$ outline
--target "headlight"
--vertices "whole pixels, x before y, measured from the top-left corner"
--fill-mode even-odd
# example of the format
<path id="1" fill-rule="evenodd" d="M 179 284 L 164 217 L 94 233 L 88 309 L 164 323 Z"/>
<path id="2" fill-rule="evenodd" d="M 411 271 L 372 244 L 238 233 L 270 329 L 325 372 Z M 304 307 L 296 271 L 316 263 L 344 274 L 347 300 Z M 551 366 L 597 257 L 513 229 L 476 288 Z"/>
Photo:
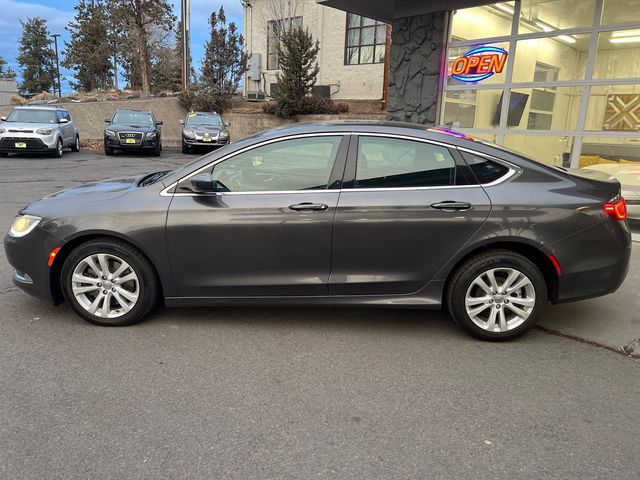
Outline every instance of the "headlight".
<path id="1" fill-rule="evenodd" d="M 42 135 L 50 135 L 53 133 L 53 129 L 51 128 L 41 128 L 36 130 L 36 133 Z"/>
<path id="2" fill-rule="evenodd" d="M 230 138 L 229 137 L 229 132 L 225 130 L 224 130 L 220 132 L 219 137 L 219 138 L 224 139 Z"/>
<path id="3" fill-rule="evenodd" d="M 23 237 L 30 233 L 39 223 L 42 218 L 29 215 L 17 215 L 11 227 L 9 234 L 14 237 Z"/>
<path id="4" fill-rule="evenodd" d="M 191 139 L 195 139 L 195 134 L 193 130 L 189 130 L 185 129 L 183 131 L 183 136 L 186 138 Z"/>
<path id="5" fill-rule="evenodd" d="M 149 132 L 147 133 L 146 134 L 146 139 L 152 139 L 156 138 L 157 134 L 156 132 Z"/>
<path id="6" fill-rule="evenodd" d="M 114 131 L 106 129 L 104 133 L 106 134 L 104 135 L 111 137 L 115 137 L 116 135 Z"/>

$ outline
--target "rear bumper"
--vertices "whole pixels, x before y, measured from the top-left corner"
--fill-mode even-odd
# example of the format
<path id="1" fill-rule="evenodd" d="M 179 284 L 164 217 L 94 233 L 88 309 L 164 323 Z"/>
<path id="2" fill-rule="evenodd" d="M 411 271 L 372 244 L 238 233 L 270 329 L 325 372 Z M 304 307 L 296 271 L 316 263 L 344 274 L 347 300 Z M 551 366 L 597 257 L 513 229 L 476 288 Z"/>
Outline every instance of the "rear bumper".
<path id="1" fill-rule="evenodd" d="M 35 297 L 47 300 L 55 304 L 59 302 L 52 295 L 51 273 L 52 269 L 47 264 L 50 252 L 55 248 L 64 245 L 63 241 L 40 228 L 36 229 L 25 237 L 15 238 L 7 235 L 4 240 L 4 247 L 7 260 L 14 269 L 13 283 L 26 292 Z"/>
<path id="2" fill-rule="evenodd" d="M 630 230 L 625 222 L 616 222 L 607 220 L 605 224 L 597 225 L 548 246 L 549 249 L 559 261 L 562 271 L 558 284 L 558 294 L 555 303 L 564 303 L 602 296 L 615 292 L 623 283 L 628 273 L 632 243 Z"/>

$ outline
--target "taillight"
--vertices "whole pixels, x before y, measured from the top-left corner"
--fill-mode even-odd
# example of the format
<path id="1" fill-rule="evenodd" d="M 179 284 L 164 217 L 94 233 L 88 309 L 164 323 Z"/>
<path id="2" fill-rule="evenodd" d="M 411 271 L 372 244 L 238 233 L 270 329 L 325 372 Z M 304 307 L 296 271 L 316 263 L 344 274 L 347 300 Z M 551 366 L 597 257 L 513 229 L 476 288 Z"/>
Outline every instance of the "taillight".
<path id="1" fill-rule="evenodd" d="M 604 204 L 603 210 L 607 214 L 613 219 L 617 221 L 624 221 L 627 217 L 627 208 L 625 199 L 623 197 L 619 197 L 619 198 L 613 201 Z"/>

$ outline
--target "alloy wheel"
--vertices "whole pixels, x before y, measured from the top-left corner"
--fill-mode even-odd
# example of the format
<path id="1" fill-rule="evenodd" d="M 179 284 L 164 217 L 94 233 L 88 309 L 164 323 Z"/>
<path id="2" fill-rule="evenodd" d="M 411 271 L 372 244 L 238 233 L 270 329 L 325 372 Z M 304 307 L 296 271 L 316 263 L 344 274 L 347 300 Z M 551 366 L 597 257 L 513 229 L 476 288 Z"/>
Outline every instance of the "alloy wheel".
<path id="1" fill-rule="evenodd" d="M 503 333 L 516 329 L 530 317 L 536 305 L 536 292 L 532 281 L 522 272 L 513 268 L 500 267 L 488 270 L 478 275 L 468 288 L 465 297 L 465 309 L 470 319 L 479 327 L 491 333 Z"/>
<path id="2" fill-rule="evenodd" d="M 140 295 L 140 282 L 137 274 L 131 266 L 121 258 L 111 254 L 98 253 L 89 256 L 80 261 L 73 271 L 71 281 L 73 295 L 80 306 L 89 313 L 97 317 L 113 319 L 124 315 L 133 309 L 138 302 Z"/>

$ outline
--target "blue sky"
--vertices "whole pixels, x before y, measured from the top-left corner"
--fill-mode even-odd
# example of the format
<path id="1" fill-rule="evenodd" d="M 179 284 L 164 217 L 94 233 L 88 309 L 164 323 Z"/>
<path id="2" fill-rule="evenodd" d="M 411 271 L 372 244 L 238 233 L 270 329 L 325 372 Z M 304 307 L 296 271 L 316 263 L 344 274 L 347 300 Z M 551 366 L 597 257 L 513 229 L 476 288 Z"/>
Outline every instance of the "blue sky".
<path id="1" fill-rule="evenodd" d="M 64 50 L 63 41 L 68 36 L 65 27 L 74 16 L 76 0 L 0 0 L 0 10 L 4 14 L 0 15 L 0 54 L 14 70 L 19 71 L 15 58 L 18 53 L 18 43 L 21 33 L 21 26 L 19 20 L 39 16 L 47 19 L 49 30 L 53 33 L 58 33 L 62 35 L 59 39 L 59 50 Z M 199 67 L 204 48 L 204 44 L 208 36 L 208 19 L 212 11 L 217 11 L 220 5 L 224 5 L 228 23 L 233 20 L 242 31 L 242 6 L 240 0 L 191 0 L 192 53 L 194 60 L 194 66 Z M 180 16 L 180 0 L 169 0 L 173 5 L 176 16 Z M 63 77 L 62 82 L 63 93 L 70 92 L 70 87 Z M 61 69 L 61 76 L 72 78 L 72 72 Z"/>

